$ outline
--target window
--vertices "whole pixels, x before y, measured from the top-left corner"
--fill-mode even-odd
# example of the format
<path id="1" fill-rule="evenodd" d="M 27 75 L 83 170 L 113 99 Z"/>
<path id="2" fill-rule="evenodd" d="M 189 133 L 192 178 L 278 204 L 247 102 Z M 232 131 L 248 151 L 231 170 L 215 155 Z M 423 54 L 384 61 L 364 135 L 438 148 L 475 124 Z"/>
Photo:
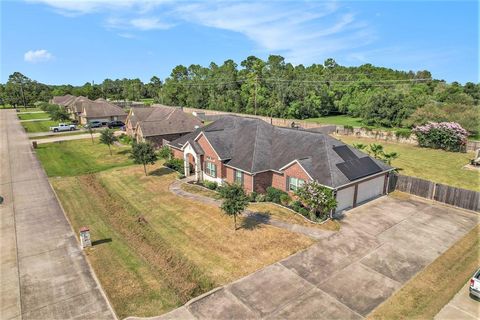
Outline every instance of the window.
<path id="1" fill-rule="evenodd" d="M 215 178 L 217 177 L 216 172 L 216 165 L 214 163 L 207 161 L 205 161 L 205 173 L 210 176 Z"/>
<path id="2" fill-rule="evenodd" d="M 234 170 L 234 182 L 240 185 L 243 185 L 243 172 L 242 172 L 238 170 Z"/>
<path id="3" fill-rule="evenodd" d="M 303 186 L 305 184 L 305 180 L 293 177 L 287 177 L 287 191 L 295 191 L 299 188 Z"/>

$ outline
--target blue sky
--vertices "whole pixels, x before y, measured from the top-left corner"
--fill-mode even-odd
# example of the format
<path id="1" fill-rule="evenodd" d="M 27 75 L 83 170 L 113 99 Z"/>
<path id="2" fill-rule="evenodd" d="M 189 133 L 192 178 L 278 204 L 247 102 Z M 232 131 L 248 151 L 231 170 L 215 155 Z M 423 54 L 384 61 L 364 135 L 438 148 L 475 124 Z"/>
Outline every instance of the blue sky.
<path id="1" fill-rule="evenodd" d="M 3 84 L 12 72 L 19 71 L 31 78 L 49 84 L 69 84 L 80 85 L 88 81 L 100 82 L 107 78 L 137 77 L 148 82 L 153 74 L 164 80 L 177 64 L 199 64 L 207 66 L 211 61 L 220 64 L 229 58 L 239 62 L 250 55 L 266 58 L 269 54 L 279 54 L 294 64 L 322 63 L 327 57 L 332 57 L 340 64 L 353 66 L 367 63 L 402 70 L 430 70 L 435 78 L 463 82 L 479 82 L 479 6 L 477 1 L 308 1 L 304 2 L 272 1 L 268 2 L 226 1 L 202 1 L 195 2 L 160 0 L 27 0 L 1 1 L 1 80 Z"/>

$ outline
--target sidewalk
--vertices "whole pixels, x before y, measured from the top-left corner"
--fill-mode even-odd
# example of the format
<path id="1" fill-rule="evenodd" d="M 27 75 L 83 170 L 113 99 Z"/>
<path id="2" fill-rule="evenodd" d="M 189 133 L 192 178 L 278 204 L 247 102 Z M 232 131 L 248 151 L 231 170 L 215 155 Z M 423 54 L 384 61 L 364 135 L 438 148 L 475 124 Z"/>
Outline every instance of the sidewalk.
<path id="1" fill-rule="evenodd" d="M 480 302 L 469 296 L 469 287 L 470 279 L 462 288 L 452 299 L 448 304 L 444 306 L 440 312 L 433 318 L 436 320 L 475 320 L 480 319 Z"/>

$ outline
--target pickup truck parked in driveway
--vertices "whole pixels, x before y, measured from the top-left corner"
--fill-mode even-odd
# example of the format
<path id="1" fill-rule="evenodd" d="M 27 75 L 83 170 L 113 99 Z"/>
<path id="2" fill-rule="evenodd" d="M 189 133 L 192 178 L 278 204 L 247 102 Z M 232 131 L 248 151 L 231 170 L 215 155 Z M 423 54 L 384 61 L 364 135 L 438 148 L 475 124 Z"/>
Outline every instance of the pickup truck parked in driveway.
<path id="1" fill-rule="evenodd" d="M 480 269 L 478 269 L 473 276 L 470 281 L 469 291 L 471 296 L 475 296 L 476 298 L 480 298 Z"/>
<path id="2" fill-rule="evenodd" d="M 57 132 L 68 131 L 72 131 L 76 130 L 76 126 L 72 124 L 70 124 L 60 123 L 58 126 L 50 127 L 50 131 Z"/>

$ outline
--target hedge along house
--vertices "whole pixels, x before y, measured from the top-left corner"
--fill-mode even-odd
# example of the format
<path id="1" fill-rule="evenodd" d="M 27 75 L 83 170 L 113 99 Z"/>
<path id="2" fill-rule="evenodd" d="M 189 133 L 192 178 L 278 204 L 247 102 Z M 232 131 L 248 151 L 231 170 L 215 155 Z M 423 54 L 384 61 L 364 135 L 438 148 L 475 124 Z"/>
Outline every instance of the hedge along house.
<path id="1" fill-rule="evenodd" d="M 179 138 L 194 131 L 202 126 L 202 121 L 195 116 L 185 113 L 179 108 L 160 105 L 154 105 L 151 107 L 137 107 L 131 109 L 127 118 L 126 127 L 127 133 L 138 142 L 150 141 L 156 148 L 162 147 L 165 143 Z"/>
<path id="2" fill-rule="evenodd" d="M 175 157 L 184 160 L 185 175 L 195 175 L 196 181 L 206 180 L 220 183 L 240 183 L 248 193 L 255 192 L 263 193 L 270 186 L 292 193 L 308 181 L 315 180 L 319 183 L 334 190 L 338 201 L 337 212 L 353 207 L 382 195 L 386 194 L 389 175 L 393 168 L 323 133 L 276 127 L 258 119 L 231 116 L 227 116 L 169 143 Z"/>

